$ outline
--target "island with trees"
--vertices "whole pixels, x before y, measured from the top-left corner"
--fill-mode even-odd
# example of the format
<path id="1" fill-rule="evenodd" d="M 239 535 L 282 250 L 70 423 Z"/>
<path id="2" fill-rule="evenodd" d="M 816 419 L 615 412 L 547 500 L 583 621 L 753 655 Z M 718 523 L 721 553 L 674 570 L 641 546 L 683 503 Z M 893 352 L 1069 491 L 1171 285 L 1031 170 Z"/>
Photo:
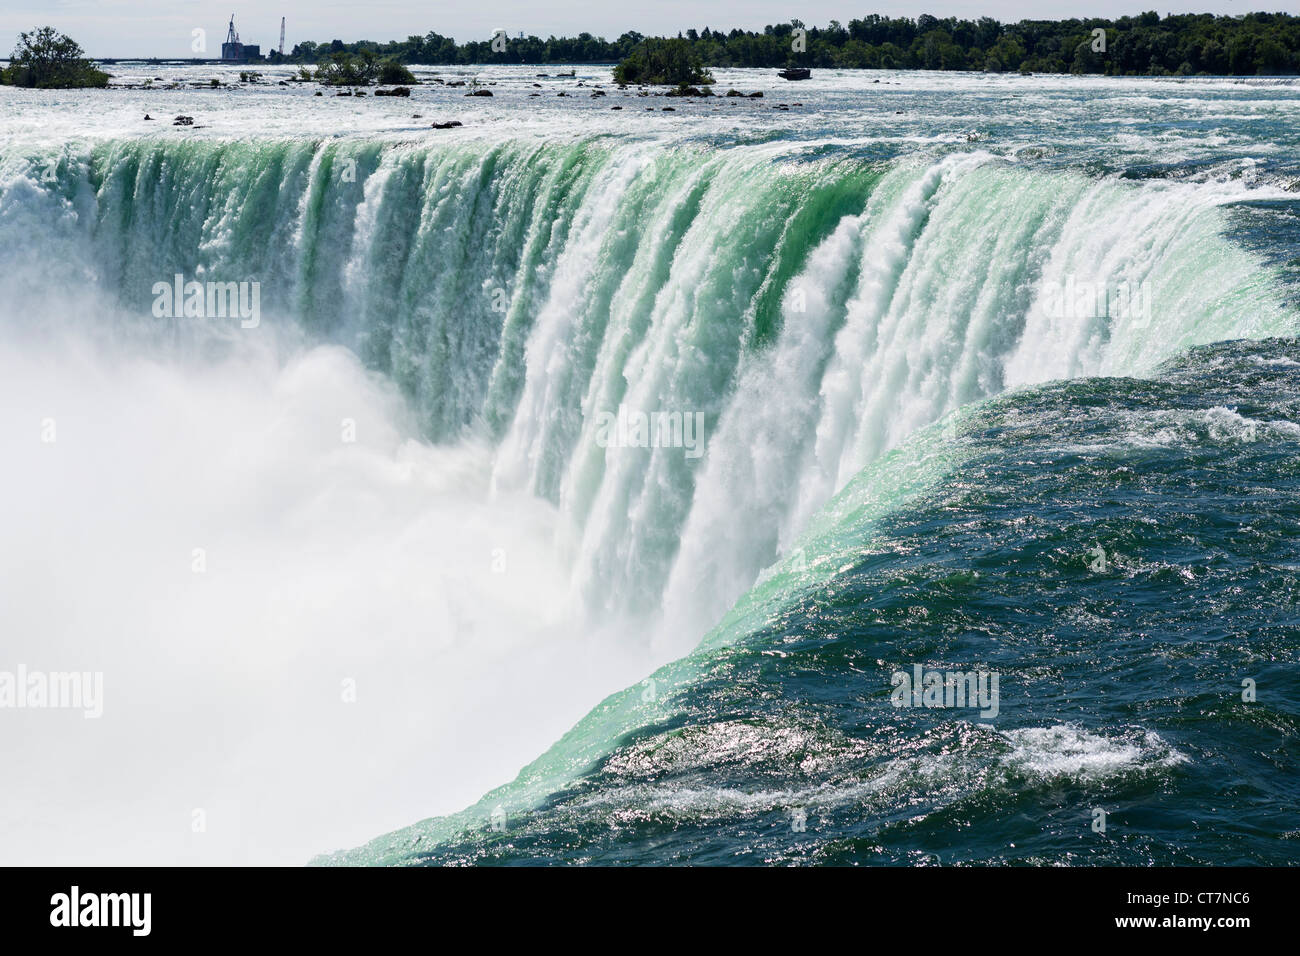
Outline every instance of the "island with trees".
<path id="1" fill-rule="evenodd" d="M 51 27 L 47 26 L 21 33 L 7 67 L 0 71 L 0 84 L 31 88 L 58 89 L 107 86 L 110 77 L 86 58 L 80 44 Z"/>

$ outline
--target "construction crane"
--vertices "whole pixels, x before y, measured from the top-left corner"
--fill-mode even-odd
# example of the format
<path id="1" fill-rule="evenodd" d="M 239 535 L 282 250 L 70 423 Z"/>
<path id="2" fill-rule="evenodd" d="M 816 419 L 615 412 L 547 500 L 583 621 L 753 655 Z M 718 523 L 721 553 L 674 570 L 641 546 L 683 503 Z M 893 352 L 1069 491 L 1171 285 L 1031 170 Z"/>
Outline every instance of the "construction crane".
<path id="1" fill-rule="evenodd" d="M 234 23 L 234 15 L 232 14 L 225 41 L 222 45 L 221 52 L 222 60 L 234 61 L 242 58 L 242 45 Z"/>
<path id="2" fill-rule="evenodd" d="M 282 17 L 280 32 L 279 53 L 281 57 L 284 55 L 285 33 L 285 17 Z"/>

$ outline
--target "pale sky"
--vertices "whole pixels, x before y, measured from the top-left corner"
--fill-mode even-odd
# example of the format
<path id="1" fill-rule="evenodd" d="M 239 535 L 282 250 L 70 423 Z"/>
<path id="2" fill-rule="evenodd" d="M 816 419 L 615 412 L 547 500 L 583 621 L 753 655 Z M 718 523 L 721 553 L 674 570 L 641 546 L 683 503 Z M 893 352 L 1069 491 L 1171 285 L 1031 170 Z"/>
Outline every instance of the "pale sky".
<path id="1" fill-rule="evenodd" d="M 0 57 L 9 55 L 20 31 L 48 24 L 72 36 L 93 56 L 217 57 L 232 12 L 244 43 L 259 44 L 264 54 L 277 45 L 281 15 L 287 18 L 286 53 L 301 40 L 391 40 L 434 31 L 461 41 L 490 38 L 495 29 L 539 35 L 575 35 L 583 30 L 610 40 L 631 29 L 647 34 L 672 34 L 691 27 L 760 29 L 765 25 L 797 18 L 809 25 L 825 26 L 832 18 L 846 22 L 871 13 L 913 17 L 923 13 L 971 18 L 988 15 L 1003 21 L 1133 15 L 1152 8 L 1159 12 L 1239 14 L 1255 10 L 1300 12 L 1296 0 L 1189 0 L 868 0 L 754 0 L 713 2 L 650 0 L 628 5 L 552 0 L 478 0 L 458 3 L 403 0 L 224 0 L 218 4 L 208 0 L 0 0 Z M 207 54 L 191 53 L 194 29 L 206 30 Z"/>

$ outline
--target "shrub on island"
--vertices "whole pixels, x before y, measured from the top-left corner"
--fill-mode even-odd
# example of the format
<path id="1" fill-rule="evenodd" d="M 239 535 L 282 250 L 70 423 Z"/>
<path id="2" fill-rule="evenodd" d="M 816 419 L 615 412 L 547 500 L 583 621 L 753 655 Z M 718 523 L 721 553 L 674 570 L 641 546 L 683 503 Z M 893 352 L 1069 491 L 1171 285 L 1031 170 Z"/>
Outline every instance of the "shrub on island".
<path id="1" fill-rule="evenodd" d="M 677 87 L 702 86 L 715 83 L 711 73 L 704 68 L 702 59 L 690 42 L 682 38 L 645 38 L 614 69 L 614 79 L 619 84 L 671 85 Z"/>
<path id="2" fill-rule="evenodd" d="M 76 41 L 46 25 L 33 31 L 20 33 L 8 67 L 0 71 L 0 83 L 19 87 L 61 89 L 80 88 L 102 88 L 108 85 L 109 74 L 97 69 L 92 61 L 86 58 L 82 49 Z"/>

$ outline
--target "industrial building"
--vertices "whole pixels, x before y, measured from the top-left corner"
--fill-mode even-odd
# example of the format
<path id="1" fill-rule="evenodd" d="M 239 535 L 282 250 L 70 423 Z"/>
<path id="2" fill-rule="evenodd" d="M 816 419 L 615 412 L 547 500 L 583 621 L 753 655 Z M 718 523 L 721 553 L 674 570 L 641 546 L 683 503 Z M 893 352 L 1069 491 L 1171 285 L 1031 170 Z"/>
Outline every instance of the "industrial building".
<path id="1" fill-rule="evenodd" d="M 222 43 L 221 56 L 222 61 L 241 62 L 261 60 L 260 45 L 248 44 L 242 44 L 234 23 L 233 13 L 228 28 L 226 40 Z"/>

